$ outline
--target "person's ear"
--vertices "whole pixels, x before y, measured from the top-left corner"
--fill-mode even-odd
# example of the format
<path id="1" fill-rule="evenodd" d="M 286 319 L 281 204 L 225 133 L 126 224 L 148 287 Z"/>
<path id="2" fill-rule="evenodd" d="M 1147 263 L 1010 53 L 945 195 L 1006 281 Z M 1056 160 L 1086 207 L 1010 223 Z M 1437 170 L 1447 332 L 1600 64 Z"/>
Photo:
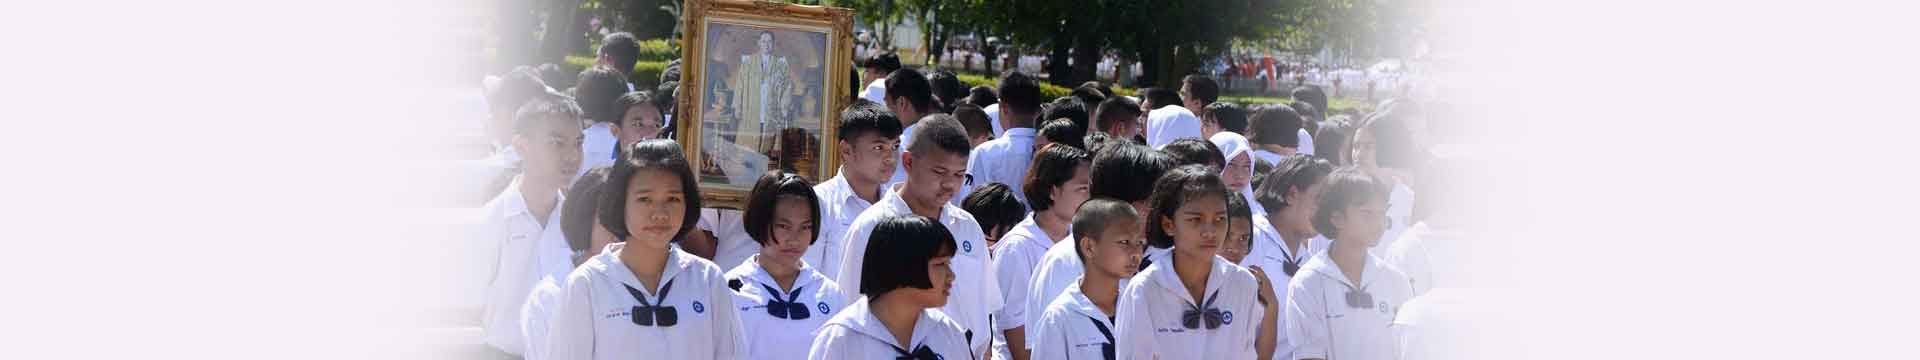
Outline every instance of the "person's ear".
<path id="1" fill-rule="evenodd" d="M 1079 247 L 1078 251 L 1087 258 L 1090 263 L 1092 259 L 1095 247 L 1090 240 L 1096 240 L 1089 236 L 1087 237 L 1081 237 L 1075 244 Z"/>
<path id="2" fill-rule="evenodd" d="M 526 137 L 516 133 L 512 136 L 511 145 L 513 149 L 524 157 L 528 152 L 531 145 Z"/>
<path id="3" fill-rule="evenodd" d="M 1160 226 L 1163 232 L 1170 234 L 1172 233 L 1166 230 L 1172 229 L 1174 221 L 1169 217 L 1163 216 L 1159 218 Z M 1151 232 L 1149 229 L 1149 233 Z"/>
<path id="4" fill-rule="evenodd" d="M 904 170 L 911 172 L 914 166 L 912 153 L 909 151 L 903 151 L 901 154 L 900 163 Z"/>
<path id="5" fill-rule="evenodd" d="M 837 151 L 840 159 L 844 162 L 848 159 L 851 159 L 854 153 L 856 152 L 851 144 L 845 140 L 836 140 L 838 147 Z"/>

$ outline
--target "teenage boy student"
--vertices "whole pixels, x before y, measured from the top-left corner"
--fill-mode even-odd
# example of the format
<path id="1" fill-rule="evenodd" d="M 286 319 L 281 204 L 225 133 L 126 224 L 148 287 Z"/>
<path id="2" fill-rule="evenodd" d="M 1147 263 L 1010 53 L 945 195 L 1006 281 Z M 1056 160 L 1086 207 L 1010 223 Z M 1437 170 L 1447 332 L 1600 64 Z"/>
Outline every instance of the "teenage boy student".
<path id="1" fill-rule="evenodd" d="M 862 261 L 868 256 L 890 256 L 894 254 L 869 254 L 853 249 L 865 249 L 875 225 L 885 218 L 902 215 L 918 215 L 937 220 L 951 231 L 958 251 L 953 257 L 952 266 L 957 275 L 951 298 L 942 308 L 971 334 L 969 342 L 977 354 L 987 353 L 990 337 L 989 315 L 1002 306 L 996 278 L 989 267 L 988 246 L 973 216 L 949 202 L 965 180 L 965 163 L 968 152 L 966 134 L 957 121 L 947 116 L 935 116 L 922 121 L 902 160 L 908 173 L 907 180 L 895 189 L 889 189 L 882 199 L 857 217 L 843 238 L 845 251 L 836 279 L 849 299 L 859 296 L 848 289 L 861 289 Z"/>
<path id="2" fill-rule="evenodd" d="M 572 101 L 559 98 L 534 99 L 523 106 L 514 115 L 512 146 L 521 158 L 521 174 L 512 184 L 484 206 L 487 241 L 492 243 L 494 261 L 491 268 L 481 322 L 484 329 L 483 341 L 494 350 L 516 356 L 524 354 L 526 345 L 521 322 L 521 310 L 533 288 L 544 279 L 563 279 L 573 267 L 573 252 L 559 226 L 560 209 L 564 198 L 560 190 L 576 175 L 580 160 L 581 127 L 580 110 Z"/>
<path id="3" fill-rule="evenodd" d="M 579 169 L 583 174 L 586 169 L 602 166 L 609 166 L 614 162 L 617 145 L 620 143 L 617 132 L 618 122 L 624 119 L 624 109 L 615 109 L 616 102 L 629 90 L 624 75 L 610 67 L 598 66 L 581 71 L 578 75 L 574 96 L 582 111 L 582 115 L 592 124 L 583 131 L 584 139 L 581 149 L 583 156 Z"/>
<path id="4" fill-rule="evenodd" d="M 1028 325 L 1039 339 L 1032 346 L 1031 360 L 1114 359 L 1116 346 L 1113 332 L 1121 281 L 1134 275 L 1140 267 L 1146 243 L 1142 229 L 1141 217 L 1130 204 L 1118 200 L 1102 198 L 1087 201 L 1074 215 L 1073 226 L 1080 230 L 1074 253 L 1084 264 L 1082 275 L 1060 295 L 1049 301 L 1045 311 Z"/>
<path id="5" fill-rule="evenodd" d="M 903 128 L 902 132 L 903 146 L 912 146 L 915 125 L 925 116 L 932 114 L 934 102 L 930 83 L 919 71 L 912 69 L 899 69 L 886 77 L 885 97 L 882 104 L 895 115 Z M 904 180 L 906 175 L 903 168 L 896 167 L 896 171 L 888 183 L 897 183 Z"/>
<path id="6" fill-rule="evenodd" d="M 1036 131 L 1033 124 L 1034 116 L 1040 113 L 1041 96 L 1039 82 L 1029 75 L 1016 71 L 1008 71 L 999 82 L 1000 119 L 1006 126 L 1005 134 L 983 144 L 970 155 L 967 165 L 967 171 L 977 183 L 999 183 L 1014 187 L 1020 187 L 1026 178 L 1029 165 L 1034 153 L 1034 139 Z M 1016 191 L 1014 196 L 1024 204 L 1030 204 L 1024 194 Z"/>
<path id="7" fill-rule="evenodd" d="M 902 129 L 898 120 L 878 103 L 857 99 L 841 113 L 837 132 L 838 140 L 837 150 L 842 163 L 835 176 L 816 185 L 814 189 L 821 202 L 820 239 L 807 250 L 804 260 L 829 277 L 837 275 L 845 252 L 844 236 L 854 219 L 882 198 L 885 191 L 882 186 L 894 173 L 899 154 Z"/>
<path id="8" fill-rule="evenodd" d="M 860 93 L 860 98 L 877 103 L 885 103 L 885 97 L 887 88 L 886 79 L 892 73 L 902 67 L 901 63 L 897 55 L 893 53 L 883 53 L 867 59 L 862 66 L 864 75 L 860 81 L 867 84 L 864 90 Z"/>

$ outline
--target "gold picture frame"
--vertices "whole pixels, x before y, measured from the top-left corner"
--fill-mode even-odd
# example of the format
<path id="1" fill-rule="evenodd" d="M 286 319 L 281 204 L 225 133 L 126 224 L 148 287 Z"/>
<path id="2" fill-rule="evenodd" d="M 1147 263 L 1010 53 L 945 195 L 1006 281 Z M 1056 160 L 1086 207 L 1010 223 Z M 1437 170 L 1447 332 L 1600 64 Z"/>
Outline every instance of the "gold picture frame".
<path id="1" fill-rule="evenodd" d="M 850 86 L 853 48 L 852 13 L 850 9 L 756 1 L 720 0 L 686 0 L 683 6 L 682 75 L 674 117 L 690 121 L 675 121 L 676 135 L 698 178 L 703 204 L 711 208 L 741 209 L 756 179 L 775 167 L 793 171 L 817 183 L 833 176 L 838 167 L 836 121 L 839 111 L 848 105 L 853 97 Z"/>

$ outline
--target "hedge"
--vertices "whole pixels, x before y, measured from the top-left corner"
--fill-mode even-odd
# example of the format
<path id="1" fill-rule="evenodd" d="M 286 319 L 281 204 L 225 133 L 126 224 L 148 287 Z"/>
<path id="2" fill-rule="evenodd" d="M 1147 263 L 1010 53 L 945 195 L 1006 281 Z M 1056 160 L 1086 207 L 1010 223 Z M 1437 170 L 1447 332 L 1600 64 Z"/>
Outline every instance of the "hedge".
<path id="1" fill-rule="evenodd" d="M 664 71 L 667 65 L 667 60 L 651 61 L 644 60 L 636 63 L 634 68 L 630 73 L 630 81 L 635 84 L 636 89 L 645 90 L 651 90 L 658 86 L 660 76 Z M 567 73 L 576 74 L 597 62 L 596 58 L 588 56 L 567 56 L 563 68 Z"/>

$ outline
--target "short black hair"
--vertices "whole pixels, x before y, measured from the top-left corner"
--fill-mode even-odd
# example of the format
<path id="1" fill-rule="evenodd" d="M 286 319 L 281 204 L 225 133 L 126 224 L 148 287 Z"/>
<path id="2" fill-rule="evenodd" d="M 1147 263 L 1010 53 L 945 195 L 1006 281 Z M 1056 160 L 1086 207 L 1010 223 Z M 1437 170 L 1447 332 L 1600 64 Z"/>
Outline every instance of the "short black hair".
<path id="1" fill-rule="evenodd" d="M 1215 102 L 1208 105 L 1204 110 L 1207 115 L 1215 120 L 1223 130 L 1240 134 L 1246 134 L 1248 129 L 1248 117 L 1245 108 L 1233 102 Z"/>
<path id="2" fill-rule="evenodd" d="M 978 85 L 969 89 L 968 102 L 974 105 L 984 108 L 998 103 L 998 98 L 993 88 L 986 85 Z"/>
<path id="3" fill-rule="evenodd" d="M 638 42 L 633 34 L 626 32 L 616 32 L 605 36 L 599 50 L 599 54 L 608 56 L 613 60 L 613 64 L 620 73 L 627 73 L 633 71 L 634 67 L 638 60 L 640 50 Z"/>
<path id="4" fill-rule="evenodd" d="M 560 229 L 573 252 L 590 252 L 596 249 L 590 249 L 592 229 L 596 224 L 595 214 L 603 185 L 611 170 L 611 166 L 598 166 L 587 171 L 574 182 L 567 190 L 565 196 L 573 201 L 565 201 L 561 208 Z"/>
<path id="5" fill-rule="evenodd" d="M 1302 119 L 1291 107 L 1282 105 L 1268 105 L 1257 108 L 1249 124 L 1253 136 L 1249 138 L 1249 142 L 1255 144 L 1295 147 L 1299 145 L 1298 131 L 1301 127 Z"/>
<path id="6" fill-rule="evenodd" d="M 973 216 L 980 226 L 983 233 L 991 234 L 993 229 L 998 228 L 1009 229 L 1014 225 L 1024 220 L 1027 210 L 1014 195 L 1012 188 L 1005 184 L 994 182 L 990 182 L 985 185 L 974 189 L 961 202 L 961 208 Z"/>
<path id="7" fill-rule="evenodd" d="M 941 112 L 953 112 L 955 106 L 959 104 L 961 99 L 967 95 L 967 89 L 954 72 L 942 69 L 935 71 L 929 80 L 935 100 L 939 102 Z"/>
<path id="8" fill-rule="evenodd" d="M 622 95 L 614 101 L 612 108 L 614 117 L 610 120 L 618 124 L 620 120 L 624 118 L 626 113 L 634 107 L 644 105 L 651 106 L 662 115 L 663 127 L 665 113 L 662 106 L 655 100 L 650 91 L 641 90 L 627 93 Z"/>
<path id="9" fill-rule="evenodd" d="M 676 58 L 668 61 L 659 77 L 659 82 L 663 83 L 672 82 L 678 82 L 681 78 L 681 63 L 680 59 Z"/>
<path id="10" fill-rule="evenodd" d="M 1108 98 L 1096 82 L 1088 82 L 1072 90 L 1070 95 L 1075 98 L 1086 104 L 1098 104 Z"/>
<path id="11" fill-rule="evenodd" d="M 1177 210 L 1189 201 L 1202 196 L 1220 196 L 1223 201 L 1230 195 L 1221 179 L 1216 168 L 1199 165 L 1183 165 L 1172 170 L 1161 176 L 1154 184 L 1152 194 L 1149 201 L 1149 214 L 1147 218 L 1146 235 L 1149 245 L 1158 248 L 1170 248 L 1175 245 L 1171 234 L 1161 226 L 1160 219 L 1172 217 Z"/>
<path id="12" fill-rule="evenodd" d="M 931 84 L 923 74 L 913 69 L 901 69 L 891 72 L 885 79 L 885 97 L 889 102 L 893 99 L 899 97 L 905 97 L 914 108 L 914 110 L 923 114 L 931 112 L 934 103 Z"/>
<path id="13" fill-rule="evenodd" d="M 1086 148 L 1084 143 L 1085 129 L 1075 124 L 1069 118 L 1055 118 L 1044 123 L 1035 134 L 1050 142 L 1082 149 Z"/>
<path id="14" fill-rule="evenodd" d="M 876 69 L 883 73 L 889 74 L 902 68 L 902 64 L 897 54 L 890 52 L 886 52 L 871 57 L 862 63 L 861 68 Z"/>
<path id="15" fill-rule="evenodd" d="M 1033 76 L 1017 71 L 1005 71 L 998 84 L 997 95 L 1000 105 L 1004 108 L 1023 114 L 1039 114 L 1042 96 L 1039 83 Z"/>
<path id="16" fill-rule="evenodd" d="M 1070 96 L 1066 96 L 1055 99 L 1042 115 L 1041 119 L 1053 119 L 1066 118 L 1072 120 L 1076 126 L 1084 130 L 1089 126 L 1090 118 L 1090 112 L 1086 103 L 1077 98 Z"/>
<path id="17" fill-rule="evenodd" d="M 803 199 L 809 207 L 814 225 L 810 234 L 809 245 L 818 240 L 821 218 L 820 201 L 813 189 L 813 184 L 805 178 L 793 173 L 776 170 L 770 170 L 758 180 L 748 195 L 747 206 L 742 215 L 745 231 L 755 242 L 764 246 L 771 240 L 769 228 L 773 225 L 778 199 L 782 197 L 797 197 Z"/>
<path id="18" fill-rule="evenodd" d="M 1318 131 L 1313 134 L 1315 149 L 1314 157 L 1327 160 L 1337 167 L 1348 165 L 1347 152 L 1354 130 L 1353 125 L 1346 115 L 1336 115 L 1322 122 Z"/>
<path id="19" fill-rule="evenodd" d="M 1085 149 L 1090 152 L 1097 151 L 1101 146 L 1104 143 L 1112 140 L 1113 138 L 1104 133 L 1096 132 L 1090 132 L 1085 136 L 1083 137 L 1082 144 L 1085 145 Z"/>
<path id="20" fill-rule="evenodd" d="M 531 134 L 541 123 L 556 120 L 568 120 L 570 125 L 579 126 L 577 121 L 581 118 L 581 109 L 575 104 L 573 100 L 557 96 L 542 96 L 535 99 L 528 101 L 517 110 L 514 116 L 514 130 L 516 134 Z"/>
<path id="21" fill-rule="evenodd" d="M 1126 97 L 1120 96 L 1113 96 L 1099 103 L 1094 114 L 1095 126 L 1099 131 L 1105 131 L 1118 123 L 1125 122 L 1135 122 L 1142 112 L 1138 103 Z"/>
<path id="22" fill-rule="evenodd" d="M 527 102 L 539 97 L 546 95 L 547 85 L 529 68 L 518 68 L 501 76 L 496 86 L 486 94 L 485 99 L 493 113 L 510 116 Z"/>
<path id="23" fill-rule="evenodd" d="M 1159 87 L 1148 87 L 1150 88 L 1141 89 L 1138 93 L 1141 98 L 1153 105 L 1151 109 L 1142 109 L 1146 111 L 1156 110 L 1166 106 L 1183 104 L 1175 91 Z"/>
<path id="24" fill-rule="evenodd" d="M 1385 183 L 1362 170 L 1354 167 L 1343 167 L 1329 174 L 1322 185 L 1325 186 L 1320 196 L 1315 213 L 1311 219 L 1316 231 L 1338 241 L 1347 239 L 1339 239 L 1338 230 L 1331 223 L 1332 214 L 1348 209 L 1360 201 L 1383 199 L 1388 196 L 1389 189 Z"/>
<path id="25" fill-rule="evenodd" d="M 1296 189 L 1303 191 L 1318 183 L 1334 170 L 1334 166 L 1326 160 L 1302 155 L 1286 157 L 1275 165 L 1264 182 L 1254 190 L 1255 201 L 1268 211 L 1278 211 L 1291 205 L 1286 198 L 1288 191 Z"/>
<path id="26" fill-rule="evenodd" d="M 631 144 L 614 164 L 608 175 L 600 198 L 599 215 L 602 224 L 620 241 L 625 241 L 632 234 L 626 226 L 626 204 L 631 180 L 643 170 L 662 170 L 675 174 L 681 181 L 685 207 L 683 222 L 672 239 L 677 242 L 695 227 L 700 217 L 699 212 L 702 206 L 697 181 L 679 144 L 671 139 L 650 139 Z"/>
<path id="27" fill-rule="evenodd" d="M 951 113 L 963 126 L 971 138 L 983 135 L 991 136 L 992 128 L 990 123 L 991 119 L 987 115 L 981 107 L 970 104 L 962 103 L 951 109 Z"/>
<path id="28" fill-rule="evenodd" d="M 903 215 L 883 218 L 874 226 L 864 251 L 862 266 L 860 294 L 876 299 L 881 295 L 896 289 L 905 288 L 930 289 L 934 287 L 928 275 L 927 265 L 933 258 L 954 256 L 956 250 L 953 236 L 947 227 L 932 219 L 915 215 Z"/>
<path id="29" fill-rule="evenodd" d="M 1204 105 L 1210 104 L 1217 101 L 1219 90 L 1217 82 L 1212 78 L 1208 76 L 1199 74 L 1186 75 L 1182 80 L 1182 83 L 1187 86 L 1190 96 L 1198 99 Z"/>
<path id="30" fill-rule="evenodd" d="M 596 122 L 616 122 L 623 114 L 616 111 L 614 102 L 629 90 L 625 76 L 611 68 L 600 66 L 595 66 L 582 71 L 578 74 L 578 78 L 575 90 L 575 99 L 579 104 L 586 118 Z"/>
<path id="31" fill-rule="evenodd" d="M 1297 101 L 1288 105 L 1302 118 L 1301 127 L 1310 134 L 1317 133 L 1318 124 L 1322 121 L 1317 117 L 1320 112 L 1315 106 L 1303 101 Z"/>
<path id="32" fill-rule="evenodd" d="M 1408 111 L 1397 108 L 1376 112 L 1367 118 L 1359 128 L 1371 134 L 1375 140 L 1375 154 L 1376 162 L 1380 167 L 1401 168 L 1415 167 L 1420 161 L 1420 156 L 1412 141 L 1412 132 L 1407 125 L 1406 116 L 1398 115 Z M 1359 131 L 1355 130 L 1352 136 L 1357 138 Z"/>
<path id="33" fill-rule="evenodd" d="M 1027 177 L 1022 185 L 1022 190 L 1033 211 L 1046 211 L 1054 205 L 1050 195 L 1052 188 L 1060 186 L 1071 180 L 1079 166 L 1088 163 L 1090 156 L 1085 150 L 1062 143 L 1052 143 L 1036 152 L 1027 171 Z"/>
<path id="34" fill-rule="evenodd" d="M 677 80 L 673 80 L 660 83 L 650 95 L 656 106 L 659 107 L 663 115 L 673 115 L 676 110 L 674 99 L 679 92 L 679 84 Z"/>
<path id="35" fill-rule="evenodd" d="M 917 156 L 927 154 L 927 152 L 936 149 L 963 157 L 967 157 L 971 149 L 971 145 L 963 126 L 949 114 L 935 114 L 926 117 L 916 123 L 917 127 L 912 139 L 908 151 Z"/>
<path id="36" fill-rule="evenodd" d="M 1111 142 L 1094 155 L 1090 170 L 1090 197 L 1105 197 L 1127 202 L 1135 202 L 1147 199 L 1152 190 L 1154 181 L 1174 166 L 1174 161 L 1170 156 L 1141 144 L 1126 142 Z"/>
<path id="37" fill-rule="evenodd" d="M 1198 138 L 1184 138 L 1173 141 L 1162 147 L 1160 151 L 1164 152 L 1175 159 L 1178 165 L 1203 165 L 1219 169 L 1223 169 L 1226 163 L 1225 157 L 1221 150 L 1210 141 Z"/>
<path id="38" fill-rule="evenodd" d="M 1227 207 L 1228 223 L 1229 227 L 1238 222 L 1245 222 L 1249 227 L 1249 235 L 1252 233 L 1252 214 L 1251 209 L 1244 196 L 1240 196 L 1237 194 L 1230 194 L 1227 197 Z M 1250 252 L 1252 243 L 1252 236 L 1249 236 L 1247 242 Z"/>
<path id="39" fill-rule="evenodd" d="M 841 112 L 837 129 L 837 139 L 851 143 L 857 137 L 864 134 L 871 133 L 886 138 L 897 138 L 902 134 L 903 129 L 899 120 L 894 114 L 881 105 L 865 99 L 856 99 Z"/>
<path id="40" fill-rule="evenodd" d="M 1317 118 L 1324 118 L 1324 111 L 1328 109 L 1328 100 L 1327 96 L 1318 86 L 1310 85 L 1302 85 L 1291 90 L 1289 95 L 1291 99 L 1297 102 L 1305 102 L 1311 105 L 1322 113 L 1311 114 Z"/>
<path id="41" fill-rule="evenodd" d="M 1082 204 L 1076 211 L 1071 220 L 1071 226 L 1080 241 L 1084 242 L 1087 238 L 1098 237 L 1112 226 L 1117 225 L 1125 221 L 1141 221 L 1140 214 L 1128 203 L 1114 198 L 1093 198 Z M 1082 262 L 1086 263 L 1085 254 L 1076 246 L 1075 253 Z"/>

